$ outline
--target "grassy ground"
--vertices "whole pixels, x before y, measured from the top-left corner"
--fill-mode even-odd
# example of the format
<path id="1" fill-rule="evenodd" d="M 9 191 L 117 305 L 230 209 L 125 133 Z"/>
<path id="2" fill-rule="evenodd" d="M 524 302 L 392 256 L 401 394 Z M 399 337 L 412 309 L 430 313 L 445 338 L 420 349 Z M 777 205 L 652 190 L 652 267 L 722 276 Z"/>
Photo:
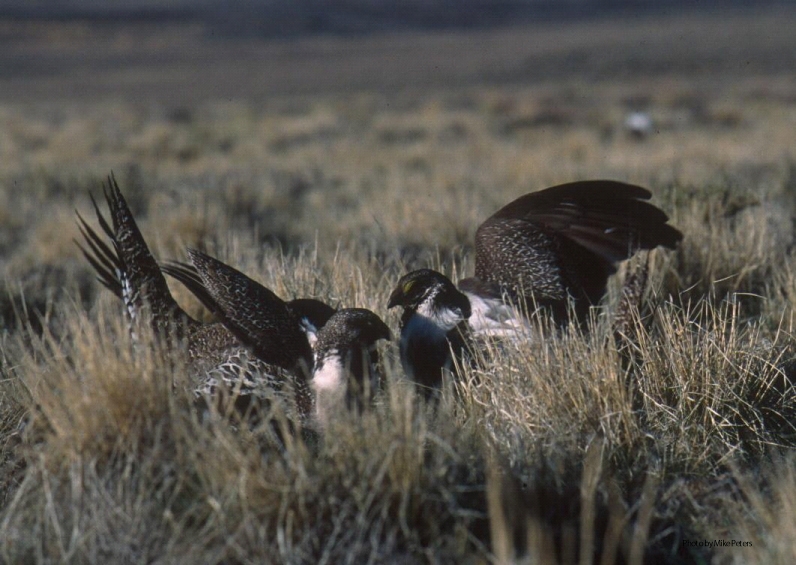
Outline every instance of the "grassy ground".
<path id="1" fill-rule="evenodd" d="M 796 398 L 793 387 L 796 284 L 793 220 L 796 203 L 796 86 L 792 73 L 792 12 L 575 24 L 564 27 L 259 44 L 251 40 L 187 48 L 185 28 L 95 30 L 75 23 L 2 28 L 4 42 L 33 60 L 0 79 L 0 170 L 0 316 L 2 359 L 0 398 L 0 560 L 9 562 L 316 563 L 508 562 L 529 552 L 544 561 L 792 563 L 796 557 Z M 264 430 L 233 432 L 222 422 L 199 423 L 183 391 L 168 386 L 180 369 L 131 347 L 120 304 L 97 284 L 75 245 L 74 209 L 90 217 L 89 199 L 112 169 L 157 257 L 185 259 L 185 246 L 204 248 L 286 297 L 313 296 L 337 305 L 371 307 L 397 331 L 397 315 L 384 309 L 393 284 L 407 269 L 431 265 L 451 273 L 472 272 L 472 238 L 478 223 L 503 203 L 531 190 L 580 178 L 613 178 L 647 185 L 685 237 L 678 251 L 652 253 L 650 286 L 641 315 L 617 344 L 609 325 L 621 272 L 589 331 L 555 331 L 538 319 L 538 331 L 519 347 L 497 347 L 435 410 L 424 406 L 402 379 L 394 343 L 383 351 L 389 381 L 376 407 L 365 415 L 343 415 L 323 441 L 270 447 Z M 637 139 L 622 128 L 628 111 L 647 110 L 655 123 L 651 134 Z M 207 317 L 198 303 L 175 283 L 176 298 L 193 314 Z M 101 46 L 92 67 L 84 60 L 89 36 Z M 704 547 L 683 542 L 737 540 L 750 545 Z M 216 54 L 219 62 L 205 78 L 202 57 Z M 63 74 L 34 68 L 55 59 Z M 393 65 L 406 88 L 394 89 Z M 440 79 L 427 62 L 443 61 Z M 220 69 L 234 59 L 227 84 Z M 402 68 L 392 49 L 408 54 Z"/>

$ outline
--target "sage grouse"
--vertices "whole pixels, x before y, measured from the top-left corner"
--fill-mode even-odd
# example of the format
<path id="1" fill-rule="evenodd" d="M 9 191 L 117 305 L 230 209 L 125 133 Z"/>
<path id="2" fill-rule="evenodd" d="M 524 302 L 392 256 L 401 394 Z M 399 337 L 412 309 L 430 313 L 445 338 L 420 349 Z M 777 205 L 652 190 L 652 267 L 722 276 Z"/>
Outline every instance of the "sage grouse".
<path id="1" fill-rule="evenodd" d="M 475 240 L 475 277 L 460 280 L 458 287 L 441 273 L 425 268 L 402 276 L 389 299 L 388 308 L 402 306 L 400 351 L 403 368 L 409 378 L 426 388 L 440 385 L 443 368 L 451 368 L 453 354 L 461 353 L 467 335 L 514 335 L 526 320 L 511 303 L 527 314 L 529 308 L 547 310 L 558 324 L 568 323 L 571 312 L 579 322 L 585 319 L 591 306 L 597 304 L 605 294 L 608 277 L 616 271 L 616 264 L 640 251 L 662 246 L 673 250 L 683 235 L 669 224 L 665 213 L 647 201 L 652 194 L 644 188 L 615 181 L 598 180 L 574 182 L 527 194 L 502 207 L 477 228 Z"/>
<path id="2" fill-rule="evenodd" d="M 98 235 L 78 213 L 78 225 L 88 248 L 78 244 L 86 258 L 98 274 L 98 280 L 125 303 L 134 342 L 139 341 L 138 332 L 144 323 L 150 326 L 159 346 L 169 350 L 179 347 L 187 351 L 191 385 L 198 396 L 205 392 L 215 396 L 220 388 L 234 391 L 244 407 L 250 406 L 253 397 L 265 400 L 287 401 L 286 408 L 297 407 L 300 420 L 306 420 L 312 413 L 313 399 L 306 377 L 313 364 L 313 354 L 302 326 L 302 319 L 310 320 L 314 326 L 321 327 L 335 311 L 316 301 L 302 300 L 286 303 L 275 297 L 259 312 L 259 320 L 271 346 L 252 350 L 244 344 L 222 323 L 203 324 L 189 316 L 172 297 L 160 268 L 151 254 L 115 179 L 112 175 L 103 189 L 112 222 L 106 220 L 92 196 L 92 201 L 100 228 L 110 240 L 110 245 Z"/>
<path id="3" fill-rule="evenodd" d="M 370 310 L 359 308 L 344 308 L 333 314 L 312 339 L 314 352 L 311 387 L 316 396 L 316 414 L 318 423 L 322 426 L 328 422 L 331 411 L 342 405 L 362 407 L 367 398 L 378 388 L 378 354 L 376 347 L 377 341 L 391 339 L 390 331 L 381 319 Z M 221 320 L 240 340 L 254 351 L 269 350 L 273 345 L 268 330 L 271 308 L 268 304 L 276 298 L 273 293 L 237 270 L 199 251 L 189 249 L 188 253 L 193 266 L 176 263 L 164 266 L 164 271 L 187 283 L 188 288 L 220 315 Z M 301 321 L 309 335 L 314 335 L 313 321 L 305 316 Z M 314 310 L 317 305 L 301 303 L 304 311 Z"/>

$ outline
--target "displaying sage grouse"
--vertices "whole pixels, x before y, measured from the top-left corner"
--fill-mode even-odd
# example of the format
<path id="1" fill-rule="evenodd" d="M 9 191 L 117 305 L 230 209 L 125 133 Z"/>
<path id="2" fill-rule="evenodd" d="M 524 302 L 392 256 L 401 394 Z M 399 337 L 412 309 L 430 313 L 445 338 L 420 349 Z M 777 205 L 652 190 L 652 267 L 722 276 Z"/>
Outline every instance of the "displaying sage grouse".
<path id="1" fill-rule="evenodd" d="M 318 331 L 313 343 L 314 350 L 311 387 L 316 397 L 316 415 L 319 424 L 325 425 L 332 410 L 344 405 L 361 407 L 369 395 L 378 388 L 378 355 L 376 344 L 380 339 L 390 340 L 391 336 L 389 329 L 379 317 L 369 310 L 360 308 L 344 308 L 333 314 Z M 274 347 L 270 330 L 275 294 L 235 269 L 199 251 L 189 249 L 188 253 L 193 266 L 173 262 L 163 267 L 164 271 L 178 278 L 218 315 L 231 332 L 256 353 Z M 310 335 L 314 335 L 313 320 L 304 317 L 301 322 Z M 306 299 L 302 305 L 305 311 L 314 310 L 317 306 Z"/>
<path id="2" fill-rule="evenodd" d="M 475 239 L 475 277 L 463 279 L 457 286 L 441 273 L 427 269 L 410 272 L 401 278 L 389 299 L 388 307 L 402 306 L 400 352 L 406 375 L 425 387 L 439 386 L 443 367 L 451 369 L 451 350 L 458 355 L 464 345 L 465 335 L 511 335 L 526 323 L 507 302 L 526 312 L 539 308 L 548 311 L 559 325 L 569 322 L 571 312 L 580 322 L 586 318 L 590 307 L 598 303 L 605 294 L 608 277 L 615 272 L 617 263 L 633 256 L 636 252 L 662 246 L 673 250 L 683 235 L 668 223 L 668 217 L 662 210 L 647 202 L 652 193 L 641 187 L 614 181 L 597 180 L 568 183 L 525 195 L 501 208 L 478 227 Z"/>
<path id="3" fill-rule="evenodd" d="M 106 220 L 92 196 L 92 201 L 100 227 L 110 240 L 108 245 L 78 213 L 78 224 L 88 249 L 78 244 L 86 258 L 98 274 L 98 280 L 124 302 L 128 313 L 134 342 L 139 340 L 138 333 L 143 324 L 149 324 L 159 345 L 167 349 L 184 346 L 187 351 L 192 384 L 196 393 L 217 394 L 220 384 L 235 392 L 243 406 L 250 406 L 252 397 L 287 400 L 288 407 L 295 405 L 301 419 L 306 419 L 312 412 L 313 401 L 307 378 L 313 366 L 313 353 L 304 328 L 309 324 L 320 328 L 334 313 L 334 309 L 319 302 L 305 299 L 286 303 L 261 286 L 250 299 L 257 312 L 248 314 L 256 318 L 259 329 L 257 347 L 251 347 L 228 329 L 231 323 L 202 323 L 189 316 L 176 302 L 172 296 L 160 268 L 151 253 L 115 180 L 112 175 L 103 189 L 112 222 Z"/>

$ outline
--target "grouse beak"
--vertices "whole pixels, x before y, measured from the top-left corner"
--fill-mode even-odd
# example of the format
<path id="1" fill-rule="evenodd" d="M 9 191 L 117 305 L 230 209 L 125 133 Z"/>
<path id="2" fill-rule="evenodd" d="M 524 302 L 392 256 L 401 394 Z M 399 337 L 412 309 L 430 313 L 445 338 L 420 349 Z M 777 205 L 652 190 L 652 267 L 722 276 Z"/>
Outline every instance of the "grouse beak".
<path id="1" fill-rule="evenodd" d="M 390 309 L 396 306 L 405 305 L 404 301 L 405 297 L 402 286 L 399 284 L 394 290 L 391 294 L 386 308 Z"/>
<path id="2" fill-rule="evenodd" d="M 388 341 L 392 341 L 392 334 L 388 326 L 380 319 L 375 319 L 370 323 L 365 331 L 367 332 L 367 340 L 370 344 L 371 348 L 375 347 L 377 342 L 383 339 Z"/>

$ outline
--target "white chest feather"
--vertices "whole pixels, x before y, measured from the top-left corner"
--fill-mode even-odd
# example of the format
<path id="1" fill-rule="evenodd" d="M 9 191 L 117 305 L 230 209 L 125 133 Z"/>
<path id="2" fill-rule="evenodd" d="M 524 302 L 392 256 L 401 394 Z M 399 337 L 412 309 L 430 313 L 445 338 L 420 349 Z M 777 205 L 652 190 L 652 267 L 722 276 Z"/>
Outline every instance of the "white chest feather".
<path id="1" fill-rule="evenodd" d="M 436 318 L 429 317 L 423 314 L 418 310 L 409 319 L 401 333 L 401 337 L 400 348 L 402 352 L 411 347 L 413 343 L 441 343 L 445 341 L 447 332 L 457 324 L 454 324 L 449 327 L 439 324 Z"/>
<path id="2" fill-rule="evenodd" d="M 311 383 L 316 399 L 316 419 L 321 427 L 325 427 L 332 413 L 344 404 L 346 392 L 346 374 L 340 355 L 326 355 L 323 359 L 316 360 L 316 366 Z"/>
<path id="3" fill-rule="evenodd" d="M 339 355 L 328 355 L 323 359 L 318 361 L 312 379 L 312 386 L 316 393 L 323 393 L 335 391 L 344 388 L 345 384 L 345 371 L 341 359 Z"/>
<path id="4" fill-rule="evenodd" d="M 458 311 L 447 308 L 431 308 L 429 301 L 420 304 L 412 318 L 412 320 L 419 318 L 418 324 L 430 324 L 439 329 L 443 335 L 457 326 L 464 319 Z"/>
<path id="5" fill-rule="evenodd" d="M 471 315 L 468 322 L 475 337 L 485 336 L 511 338 L 515 338 L 527 333 L 530 327 L 525 317 L 514 307 L 496 298 L 486 298 L 465 292 L 471 302 Z"/>

